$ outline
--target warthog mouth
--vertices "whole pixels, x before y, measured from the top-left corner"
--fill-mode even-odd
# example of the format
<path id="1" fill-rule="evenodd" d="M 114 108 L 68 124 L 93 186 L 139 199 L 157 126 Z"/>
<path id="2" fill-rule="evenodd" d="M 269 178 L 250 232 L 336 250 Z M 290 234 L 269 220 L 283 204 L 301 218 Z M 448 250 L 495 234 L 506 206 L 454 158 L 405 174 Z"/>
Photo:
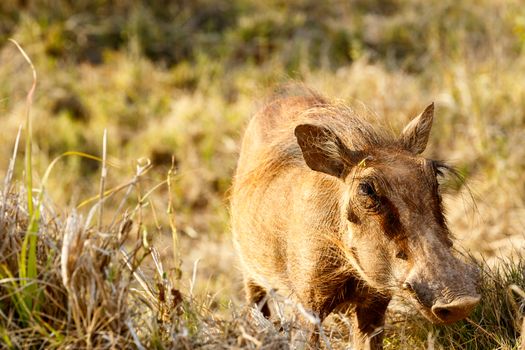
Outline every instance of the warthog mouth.
<path id="1" fill-rule="evenodd" d="M 434 324 L 442 325 L 451 324 L 461 320 L 467 318 L 477 305 L 481 299 L 479 295 L 471 296 L 463 296 L 457 298 L 451 302 L 446 302 L 441 299 L 436 300 L 431 307 L 426 306 L 421 303 L 412 295 L 410 299 L 422 315 L 428 320 Z"/>
<path id="2" fill-rule="evenodd" d="M 468 293 L 455 294 L 448 287 L 441 291 L 432 290 L 427 287 L 422 288 L 407 282 L 402 283 L 402 294 L 410 300 L 416 307 L 421 314 L 431 322 L 435 324 L 450 324 L 466 318 L 478 304 L 481 298 L 477 291 L 472 288 Z"/>

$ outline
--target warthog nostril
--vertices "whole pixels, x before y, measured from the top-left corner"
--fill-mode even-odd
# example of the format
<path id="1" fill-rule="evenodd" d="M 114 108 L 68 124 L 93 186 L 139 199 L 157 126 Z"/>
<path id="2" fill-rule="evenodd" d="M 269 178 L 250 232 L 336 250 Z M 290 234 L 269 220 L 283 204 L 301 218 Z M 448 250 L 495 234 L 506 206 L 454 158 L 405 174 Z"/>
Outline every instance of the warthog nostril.
<path id="1" fill-rule="evenodd" d="M 472 297 L 462 297 L 457 299 L 450 303 L 445 303 L 438 300 L 431 309 L 433 314 L 440 320 L 444 323 L 452 323 L 460 320 L 466 318 L 478 303 L 479 303 L 480 297 Z"/>
<path id="2" fill-rule="evenodd" d="M 432 310 L 436 316 L 440 319 L 445 320 L 450 317 L 451 312 L 449 309 L 441 307 L 436 307 L 438 308 L 433 308 Z"/>

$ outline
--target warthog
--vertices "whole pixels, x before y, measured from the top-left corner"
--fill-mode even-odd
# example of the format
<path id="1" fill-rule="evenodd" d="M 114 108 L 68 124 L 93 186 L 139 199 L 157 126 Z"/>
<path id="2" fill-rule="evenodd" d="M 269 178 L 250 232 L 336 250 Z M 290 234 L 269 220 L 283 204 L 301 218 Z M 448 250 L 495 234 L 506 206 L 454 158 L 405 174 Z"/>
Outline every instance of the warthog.
<path id="1" fill-rule="evenodd" d="M 467 317 L 480 300 L 476 287 L 478 274 L 475 268 L 459 260 L 453 254 L 451 237 L 444 215 L 438 180 L 448 168 L 444 163 L 421 157 L 428 140 L 433 118 L 433 103 L 411 121 L 397 137 L 372 125 L 349 108 L 329 101 L 312 93 L 301 96 L 276 98 L 251 119 L 244 136 L 232 193 L 231 206 L 233 237 L 242 267 L 248 304 L 258 305 L 264 316 L 271 316 L 265 295 L 271 288 L 292 298 L 323 320 L 333 311 L 349 310 L 353 324 L 353 343 L 356 348 L 382 349 L 382 332 L 387 306 L 394 294 L 401 294 L 412 300 L 424 316 L 434 323 L 451 323 Z M 315 326 L 311 326 L 310 345 L 315 346 L 318 342 Z"/>

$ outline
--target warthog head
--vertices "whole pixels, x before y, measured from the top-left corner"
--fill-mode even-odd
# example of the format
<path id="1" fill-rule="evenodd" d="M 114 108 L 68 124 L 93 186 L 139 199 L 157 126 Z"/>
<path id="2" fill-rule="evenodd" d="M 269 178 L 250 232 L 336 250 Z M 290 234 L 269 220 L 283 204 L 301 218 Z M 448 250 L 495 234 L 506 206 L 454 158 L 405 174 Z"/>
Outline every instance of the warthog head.
<path id="1" fill-rule="evenodd" d="M 295 134 L 307 165 L 314 170 L 338 177 L 345 185 L 345 196 L 341 199 L 345 224 L 349 231 L 344 240 L 344 249 L 352 265 L 363 280 L 380 292 L 403 294 L 413 300 L 424 316 L 436 323 L 451 323 L 466 317 L 479 302 L 480 297 L 476 291 L 478 276 L 476 269 L 460 260 L 454 255 L 450 235 L 444 216 L 438 179 L 448 167 L 443 163 L 420 157 L 426 146 L 432 124 L 433 104 L 406 126 L 401 135 L 393 142 L 352 150 L 347 139 L 353 135 L 340 136 L 324 126 L 315 124 L 301 124 L 296 127 Z"/>

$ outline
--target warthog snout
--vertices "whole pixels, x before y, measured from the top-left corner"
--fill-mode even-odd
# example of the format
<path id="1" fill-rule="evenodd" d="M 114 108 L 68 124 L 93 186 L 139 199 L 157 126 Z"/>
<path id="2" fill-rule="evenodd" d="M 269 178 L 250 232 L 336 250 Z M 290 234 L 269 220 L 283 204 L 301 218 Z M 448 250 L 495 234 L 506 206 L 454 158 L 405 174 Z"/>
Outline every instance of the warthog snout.
<path id="1" fill-rule="evenodd" d="M 441 324 L 449 324 L 467 318 L 480 301 L 480 296 L 476 290 L 479 278 L 479 271 L 473 266 L 464 263 L 449 255 L 445 261 L 454 266 L 454 269 L 450 269 L 443 268 L 442 264 L 434 265 L 435 269 L 428 267 L 433 265 L 429 263 L 420 265 L 421 267 L 415 270 L 403 284 L 402 289 L 409 294 L 416 303 L 422 314 L 434 323 Z M 449 270 L 449 274 L 445 273 Z"/>
<path id="2" fill-rule="evenodd" d="M 437 300 L 432 307 L 431 310 L 435 317 L 436 317 L 444 323 L 449 324 L 460 320 L 466 318 L 480 301 L 480 296 L 466 296 L 458 298 L 451 302 L 445 302 L 442 300 Z"/>

